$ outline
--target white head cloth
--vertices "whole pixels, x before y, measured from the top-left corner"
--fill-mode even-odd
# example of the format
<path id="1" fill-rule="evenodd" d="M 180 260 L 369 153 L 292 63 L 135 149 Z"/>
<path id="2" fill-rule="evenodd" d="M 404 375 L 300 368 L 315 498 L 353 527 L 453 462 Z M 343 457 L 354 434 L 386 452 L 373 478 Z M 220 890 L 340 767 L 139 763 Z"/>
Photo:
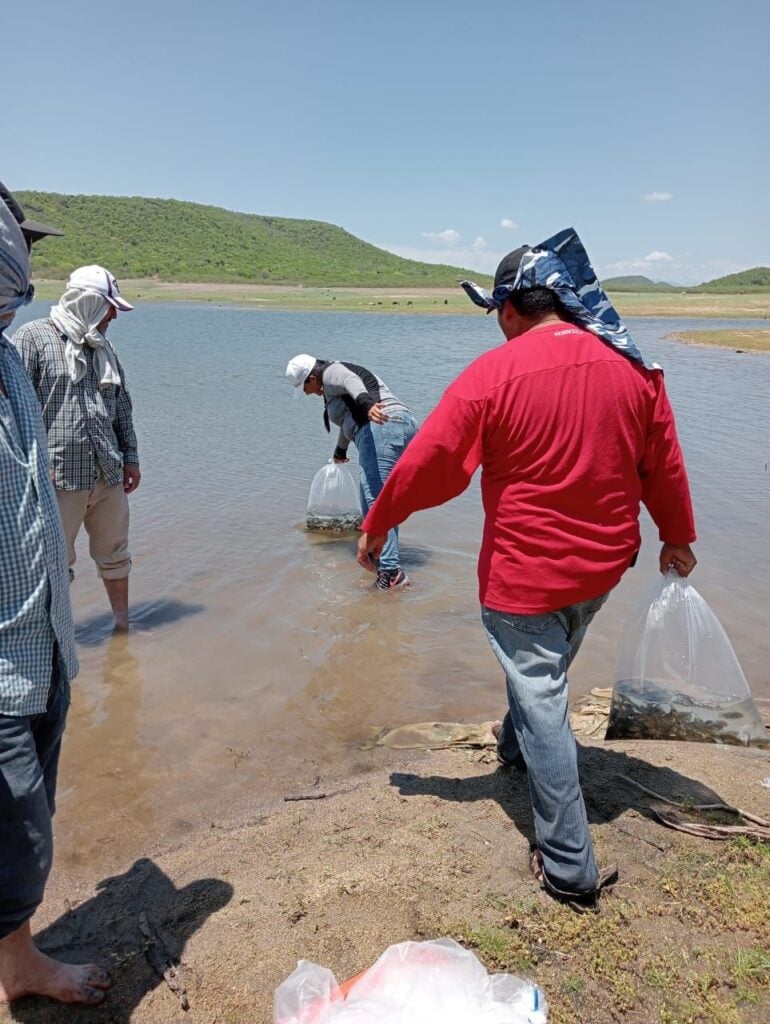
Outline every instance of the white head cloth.
<path id="1" fill-rule="evenodd" d="M 97 376 L 101 385 L 120 385 L 121 379 L 114 351 L 105 335 L 96 328 L 111 308 L 108 299 L 94 291 L 69 288 L 50 312 L 51 318 L 62 333 L 67 335 L 65 355 L 71 379 L 75 384 L 85 376 L 87 365 L 83 349 L 86 345 L 94 349 Z"/>
<path id="2" fill-rule="evenodd" d="M 29 253 L 24 237 L 14 216 L 4 201 L 0 198 L 0 316 L 13 312 L 31 300 Z"/>

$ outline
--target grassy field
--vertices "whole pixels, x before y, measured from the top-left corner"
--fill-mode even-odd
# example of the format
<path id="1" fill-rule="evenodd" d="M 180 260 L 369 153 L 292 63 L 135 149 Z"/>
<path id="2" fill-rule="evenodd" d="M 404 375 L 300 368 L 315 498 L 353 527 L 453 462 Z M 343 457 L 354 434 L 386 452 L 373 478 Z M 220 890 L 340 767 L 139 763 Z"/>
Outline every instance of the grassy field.
<path id="1" fill-rule="evenodd" d="M 468 314 L 483 315 L 467 298 L 459 287 L 413 288 L 337 288 L 224 283 L 192 283 L 166 282 L 150 279 L 121 280 L 121 292 L 133 301 L 190 301 L 284 310 L 373 312 L 424 314 Z M 667 293 L 624 293 L 611 296 L 619 312 L 625 316 L 663 317 L 770 318 L 770 293 L 722 295 Z M 56 299 L 64 289 L 62 281 L 36 280 L 36 295 L 43 299 Z"/>
<path id="2" fill-rule="evenodd" d="M 765 329 L 733 330 L 702 330 L 677 332 L 670 337 L 675 340 L 689 344 L 708 345 L 734 349 L 738 352 L 750 351 L 759 352 L 770 352 L 770 328 Z"/>

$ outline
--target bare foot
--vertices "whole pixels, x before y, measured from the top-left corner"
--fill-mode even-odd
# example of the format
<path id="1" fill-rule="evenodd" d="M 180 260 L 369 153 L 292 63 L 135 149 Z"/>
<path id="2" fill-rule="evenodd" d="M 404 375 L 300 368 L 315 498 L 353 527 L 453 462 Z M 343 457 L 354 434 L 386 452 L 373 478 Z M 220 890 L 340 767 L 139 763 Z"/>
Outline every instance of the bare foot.
<path id="1" fill-rule="evenodd" d="M 502 720 L 495 720 L 491 725 L 491 730 L 493 735 L 495 739 L 499 739 L 500 731 L 501 733 L 503 723 Z"/>
<path id="2" fill-rule="evenodd" d="M 79 965 L 64 964 L 45 955 L 34 946 L 25 927 L 0 942 L 0 1003 L 9 1003 L 24 996 L 41 995 L 66 1003 L 79 1003 L 94 1005 L 101 1003 L 111 982 L 106 972 L 95 964 Z"/>
<path id="3" fill-rule="evenodd" d="M 129 631 L 129 619 L 115 619 L 114 630 L 115 633 L 124 633 Z"/>

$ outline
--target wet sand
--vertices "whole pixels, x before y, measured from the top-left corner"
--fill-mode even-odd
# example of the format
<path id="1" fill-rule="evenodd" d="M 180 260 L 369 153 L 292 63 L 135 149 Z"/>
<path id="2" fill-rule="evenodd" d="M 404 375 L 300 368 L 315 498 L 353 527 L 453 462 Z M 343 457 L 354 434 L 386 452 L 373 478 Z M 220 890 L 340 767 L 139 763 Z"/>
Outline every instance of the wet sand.
<path id="1" fill-rule="evenodd" d="M 759 784 L 770 772 L 770 755 L 702 744 L 632 742 L 608 744 L 581 741 L 581 774 L 599 862 L 619 861 L 620 881 L 602 900 L 602 914 L 579 916 L 538 892 L 526 869 L 532 825 L 525 781 L 519 773 L 497 769 L 490 752 L 451 750 L 407 756 L 379 748 L 346 780 L 323 776 L 307 789 L 297 783 L 293 796 L 328 794 L 324 799 L 263 803 L 255 795 L 248 819 L 234 826 L 213 820 L 205 831 L 172 845 L 150 841 L 141 859 L 99 883 L 72 875 L 59 861 L 36 925 L 43 948 L 71 960 L 97 958 L 109 965 L 116 985 L 102 1008 L 79 1010 L 27 999 L 0 1013 L 0 1021 L 34 1024 L 163 1024 L 184 1020 L 197 1024 L 269 1024 L 274 990 L 303 957 L 332 969 L 340 981 L 369 966 L 390 943 L 450 935 L 474 949 L 490 971 L 501 970 L 534 978 L 549 999 L 552 1024 L 706 1020 L 713 1024 L 764 1024 L 770 1011 L 767 952 L 770 947 L 770 857 L 766 849 L 737 841 L 720 843 L 668 830 L 651 818 L 651 806 L 662 805 L 619 777 L 624 775 L 664 797 L 689 804 L 724 801 L 770 817 L 770 792 Z M 149 965 L 140 922 L 143 914 L 160 952 L 175 962 L 191 1008 L 182 1013 L 178 997 Z"/>

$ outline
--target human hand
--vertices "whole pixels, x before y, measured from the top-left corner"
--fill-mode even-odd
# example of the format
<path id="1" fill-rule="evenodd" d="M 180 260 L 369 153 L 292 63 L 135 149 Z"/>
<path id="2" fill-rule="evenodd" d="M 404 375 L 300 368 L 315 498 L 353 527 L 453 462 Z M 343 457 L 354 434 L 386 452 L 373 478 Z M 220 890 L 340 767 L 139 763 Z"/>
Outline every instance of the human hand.
<path id="1" fill-rule="evenodd" d="M 389 418 L 384 412 L 382 403 L 377 403 L 371 407 L 368 412 L 368 416 L 369 420 L 375 423 L 380 424 L 387 422 Z"/>
<path id="2" fill-rule="evenodd" d="M 334 457 L 332 461 L 336 464 L 342 464 L 347 463 L 350 461 L 348 457 L 342 458 Z"/>
<path id="3" fill-rule="evenodd" d="M 139 485 L 141 478 L 141 473 L 138 465 L 126 464 L 123 469 L 123 488 L 125 493 L 129 494 L 135 490 Z"/>
<path id="4" fill-rule="evenodd" d="M 358 543 L 358 548 L 357 561 L 360 566 L 370 572 L 376 572 L 377 566 L 377 562 L 387 539 L 387 534 L 379 535 L 371 535 L 364 532 L 361 536 Z"/>
<path id="5" fill-rule="evenodd" d="M 690 574 L 697 564 L 697 560 L 689 545 L 670 545 L 664 543 L 661 549 L 659 561 L 660 571 L 664 574 L 672 568 L 677 572 L 679 576 L 686 577 Z"/>

